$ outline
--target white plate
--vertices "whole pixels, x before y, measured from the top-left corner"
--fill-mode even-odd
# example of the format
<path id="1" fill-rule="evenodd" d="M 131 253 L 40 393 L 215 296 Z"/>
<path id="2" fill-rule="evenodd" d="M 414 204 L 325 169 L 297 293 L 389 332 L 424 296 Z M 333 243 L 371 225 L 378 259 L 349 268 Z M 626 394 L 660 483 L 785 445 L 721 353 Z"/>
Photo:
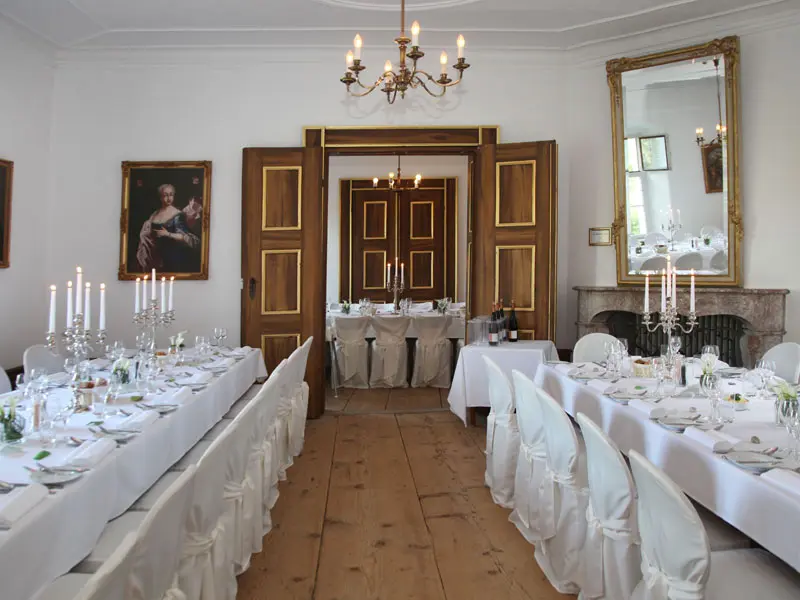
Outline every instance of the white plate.
<path id="1" fill-rule="evenodd" d="M 120 432 L 116 432 L 110 429 L 108 434 L 97 429 L 97 432 L 92 434 L 98 439 L 103 438 L 108 438 L 113 440 L 119 443 L 123 443 L 128 441 L 135 437 L 136 433 Z"/>
<path id="2" fill-rule="evenodd" d="M 732 451 L 722 456 L 727 460 L 733 463 L 740 468 L 757 473 L 763 473 L 779 465 L 780 461 L 771 456 L 768 456 L 758 452 L 746 451 Z"/>
<path id="3" fill-rule="evenodd" d="M 30 477 L 31 481 L 45 485 L 58 485 L 73 481 L 81 477 L 83 473 L 75 472 L 54 472 L 39 471 L 30 473 Z"/>
<path id="4" fill-rule="evenodd" d="M 657 423 L 663 427 L 670 430 L 682 433 L 688 427 L 695 426 L 703 422 L 701 419 L 692 419 L 685 417 L 680 417 L 668 415 L 656 420 Z"/>
<path id="5" fill-rule="evenodd" d="M 743 368 L 730 367 L 728 368 L 723 368 L 716 371 L 719 376 L 723 378 L 734 378 L 739 377 L 747 373 L 747 370 Z"/>

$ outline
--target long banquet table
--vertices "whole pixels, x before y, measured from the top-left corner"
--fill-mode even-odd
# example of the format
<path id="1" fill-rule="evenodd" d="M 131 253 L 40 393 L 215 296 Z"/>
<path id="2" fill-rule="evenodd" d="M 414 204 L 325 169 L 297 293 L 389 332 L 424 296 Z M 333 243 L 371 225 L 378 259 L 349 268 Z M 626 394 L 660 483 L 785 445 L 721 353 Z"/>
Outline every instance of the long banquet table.
<path id="1" fill-rule="evenodd" d="M 27 600 L 52 581 L 72 568 L 92 551 L 107 522 L 123 513 L 216 424 L 256 380 L 267 376 L 261 350 L 251 350 L 247 355 L 210 383 L 204 390 L 191 394 L 186 387 L 180 392 L 187 396 L 178 410 L 159 419 L 126 444 L 121 445 L 81 478 L 52 493 L 8 530 L 0 532 L 0 597 L 4 600 Z M 62 445 L 50 449 L 54 463 L 74 449 Z M 0 457 L 0 472 L 13 472 L 14 466 L 7 463 L 20 459 Z M 26 463 L 34 467 L 33 455 L 41 448 L 30 449 L 24 447 Z M 92 421 L 91 412 L 72 417 L 77 420 Z M 67 389 L 55 393 L 70 393 Z"/>
<path id="2" fill-rule="evenodd" d="M 485 365 L 481 356 L 486 355 L 497 363 L 506 376 L 510 379 L 512 370 L 518 370 L 533 379 L 539 365 L 549 360 L 558 360 L 557 349 L 552 341 L 544 340 L 529 341 L 521 340 L 514 343 L 505 342 L 495 346 L 484 344 L 470 344 L 461 349 L 456 366 L 448 399 L 451 411 L 467 424 L 467 409 L 478 407 L 489 407 L 488 384 Z"/>
<path id="3" fill-rule="evenodd" d="M 645 413 L 616 402 L 597 389 L 571 378 L 554 367 L 543 365 L 538 368 L 535 382 L 551 395 L 573 418 L 581 411 L 602 428 L 626 455 L 631 448 L 642 454 L 666 472 L 688 495 L 796 569 L 800 571 L 800 497 L 783 490 L 767 478 L 743 470 L 686 435 L 667 430 L 648 418 Z M 772 401 L 751 401 L 750 410 L 736 413 L 735 422 L 724 427 L 722 431 L 739 439 L 749 440 L 754 433 L 765 445 L 789 447 L 788 433 L 774 425 Z M 707 411 L 707 399 L 696 398 L 667 398 L 658 405 L 667 409 L 688 410 L 692 405 L 702 412 Z"/>
<path id="4" fill-rule="evenodd" d="M 445 336 L 449 339 L 464 339 L 466 326 L 464 318 L 458 316 L 453 314 L 447 314 L 452 318 Z M 331 311 L 326 316 L 326 341 L 331 341 L 333 334 L 333 326 L 336 318 L 350 318 L 359 317 L 358 311 L 354 308 L 349 316 L 337 311 Z M 406 333 L 406 338 L 410 339 L 419 337 L 414 323 L 417 318 L 427 318 L 433 316 L 440 316 L 437 312 L 430 311 L 428 312 L 413 312 L 408 315 L 411 319 L 409 327 Z M 374 330 L 370 324 L 366 332 L 365 338 L 374 338 L 375 334 Z M 392 318 L 397 315 L 386 313 L 379 313 L 375 316 Z"/>

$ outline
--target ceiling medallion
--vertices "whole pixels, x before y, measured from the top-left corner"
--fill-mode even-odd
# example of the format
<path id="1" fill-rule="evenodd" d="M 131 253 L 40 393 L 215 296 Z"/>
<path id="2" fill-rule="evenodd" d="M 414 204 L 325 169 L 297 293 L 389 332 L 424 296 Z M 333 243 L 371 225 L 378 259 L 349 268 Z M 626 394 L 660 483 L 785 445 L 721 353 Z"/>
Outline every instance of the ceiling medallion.
<path id="1" fill-rule="evenodd" d="M 405 0 L 401 0 L 401 22 L 400 35 L 394 41 L 399 46 L 400 60 L 397 71 L 393 70 L 391 61 L 387 60 L 382 73 L 373 84 L 365 85 L 359 80 L 360 72 L 366 68 L 361 62 L 362 37 L 357 33 L 354 40 L 354 50 L 349 50 L 346 56 L 347 71 L 339 80 L 345 84 L 349 93 L 356 97 L 363 97 L 378 89 L 386 94 L 387 101 L 391 104 L 395 102 L 398 92 L 403 99 L 407 90 L 421 88 L 434 97 L 442 97 L 448 89 L 462 82 L 463 73 L 469 66 L 463 57 L 465 42 L 463 35 L 459 35 L 457 39 L 458 56 L 457 61 L 452 67 L 458 71 L 458 80 L 452 81 L 447 74 L 447 53 L 443 51 L 440 56 L 441 74 L 437 80 L 426 71 L 417 68 L 417 61 L 425 55 L 419 47 L 419 23 L 415 20 L 411 28 L 412 38 L 407 38 L 405 31 Z M 354 91 L 351 87 L 354 83 L 358 86 Z M 408 59 L 412 60 L 410 66 L 406 63 Z M 410 51 L 406 51 L 410 42 Z"/>

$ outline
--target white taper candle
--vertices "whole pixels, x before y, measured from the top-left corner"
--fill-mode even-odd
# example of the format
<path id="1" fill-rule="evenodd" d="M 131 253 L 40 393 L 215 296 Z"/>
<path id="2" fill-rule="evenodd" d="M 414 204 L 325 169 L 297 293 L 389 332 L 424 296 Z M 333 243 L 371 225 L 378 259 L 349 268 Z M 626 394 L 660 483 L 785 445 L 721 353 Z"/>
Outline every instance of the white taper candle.
<path id="1" fill-rule="evenodd" d="M 168 306 L 168 310 L 171 311 L 173 310 L 173 292 L 175 276 L 171 276 L 170 280 L 169 293 Z"/>
<path id="2" fill-rule="evenodd" d="M 152 269 L 151 288 L 151 300 L 156 300 L 156 280 L 157 282 L 156 269 L 154 268 Z"/>
<path id="3" fill-rule="evenodd" d="M 104 283 L 100 283 L 100 305 L 99 324 L 98 326 L 99 330 L 106 330 L 106 287 Z"/>
<path id="4" fill-rule="evenodd" d="M 84 319 L 84 329 L 88 331 L 91 327 L 91 283 L 87 282 L 85 285 L 85 296 Z"/>
<path id="5" fill-rule="evenodd" d="M 662 268 L 661 285 L 661 311 L 663 314 L 666 310 L 666 272 Z"/>
<path id="6" fill-rule="evenodd" d="M 693 268 L 691 271 L 690 295 L 690 312 L 695 312 L 695 271 Z"/>
<path id="7" fill-rule="evenodd" d="M 649 313 L 649 285 L 650 283 L 649 278 L 649 274 L 646 274 L 645 281 L 644 307 L 644 313 Z"/>
<path id="8" fill-rule="evenodd" d="M 141 309 L 140 300 L 140 290 L 141 278 L 137 277 L 135 283 L 135 314 L 139 313 Z"/>
<path id="9" fill-rule="evenodd" d="M 165 313 L 167 309 L 166 300 L 166 277 L 162 276 L 161 281 L 161 313 Z"/>
<path id="10" fill-rule="evenodd" d="M 72 327 L 73 317 L 73 282 L 68 280 L 67 285 L 67 304 L 66 325 L 67 330 Z"/>
<path id="11" fill-rule="evenodd" d="M 83 300 L 82 296 L 83 292 L 83 277 L 82 270 L 79 265 L 76 269 L 76 284 L 75 295 L 76 293 L 75 302 L 75 313 L 80 315 L 83 311 Z"/>
<path id="12" fill-rule="evenodd" d="M 48 333 L 55 333 L 56 307 L 56 286 L 51 284 L 50 289 L 49 319 L 48 324 Z"/>
<path id="13" fill-rule="evenodd" d="M 146 274 L 143 279 L 142 298 L 142 311 L 146 311 L 148 307 L 147 295 L 148 281 L 148 277 Z"/>

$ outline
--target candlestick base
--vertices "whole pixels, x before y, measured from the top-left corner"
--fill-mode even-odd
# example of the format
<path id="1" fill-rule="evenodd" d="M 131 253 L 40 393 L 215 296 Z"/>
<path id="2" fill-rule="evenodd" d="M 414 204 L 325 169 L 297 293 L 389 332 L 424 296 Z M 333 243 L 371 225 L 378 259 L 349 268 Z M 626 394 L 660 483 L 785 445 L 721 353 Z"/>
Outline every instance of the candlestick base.
<path id="1" fill-rule="evenodd" d="M 392 292 L 393 294 L 394 312 L 396 313 L 400 312 L 400 296 L 404 290 L 404 286 L 402 280 L 396 275 L 395 275 L 392 282 L 387 282 L 386 288 L 388 292 Z"/>

